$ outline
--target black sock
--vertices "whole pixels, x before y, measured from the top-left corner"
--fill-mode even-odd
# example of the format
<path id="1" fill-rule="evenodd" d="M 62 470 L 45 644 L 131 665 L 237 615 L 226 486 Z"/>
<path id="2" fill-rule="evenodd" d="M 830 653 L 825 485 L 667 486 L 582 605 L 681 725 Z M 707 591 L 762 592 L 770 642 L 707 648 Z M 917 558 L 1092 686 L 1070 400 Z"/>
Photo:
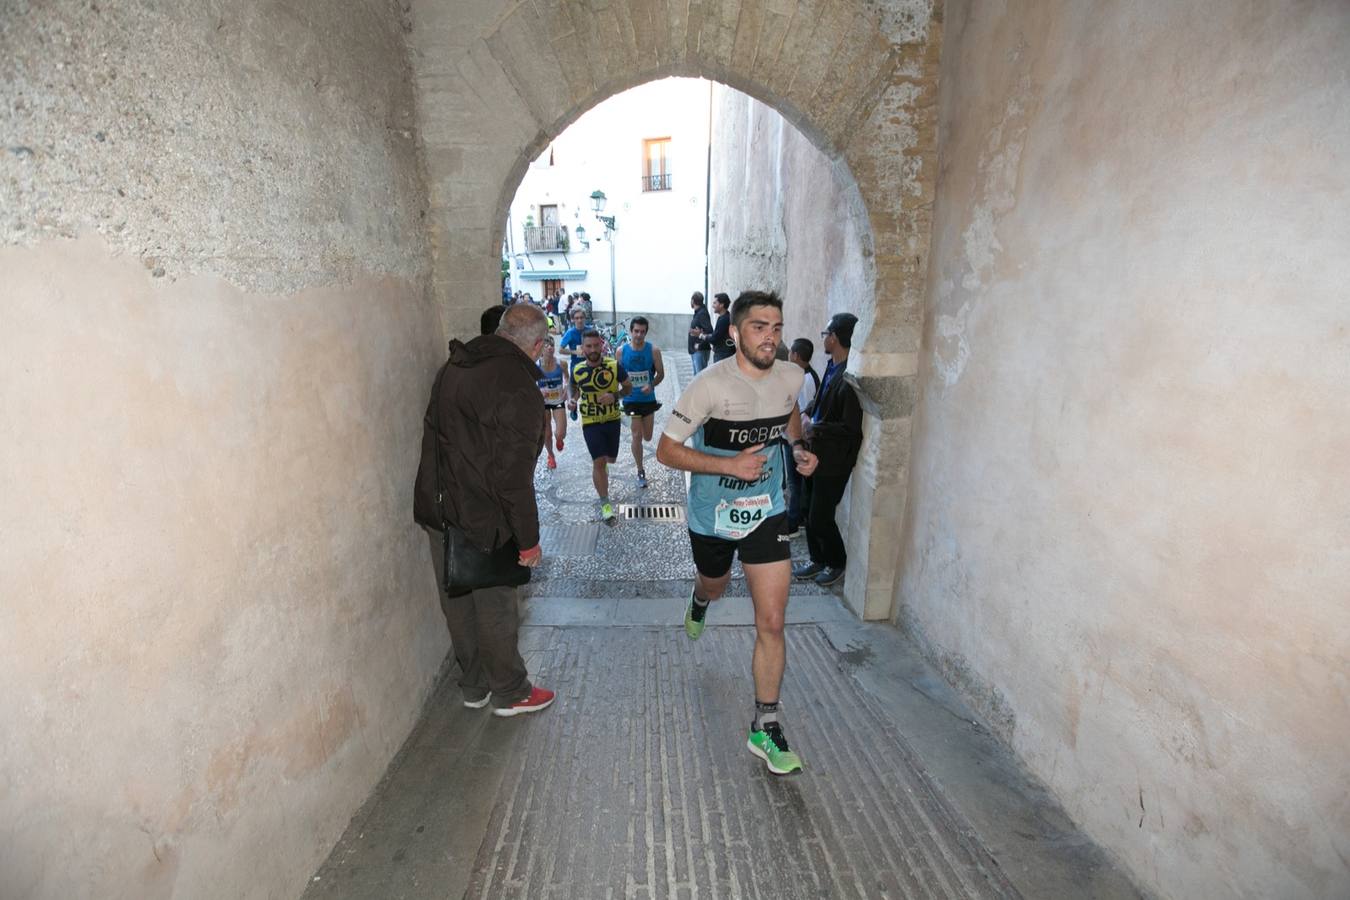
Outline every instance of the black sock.
<path id="1" fill-rule="evenodd" d="M 707 612 L 710 601 L 698 597 L 696 593 L 692 597 L 693 602 L 691 608 L 691 618 L 696 622 L 702 622 Z"/>

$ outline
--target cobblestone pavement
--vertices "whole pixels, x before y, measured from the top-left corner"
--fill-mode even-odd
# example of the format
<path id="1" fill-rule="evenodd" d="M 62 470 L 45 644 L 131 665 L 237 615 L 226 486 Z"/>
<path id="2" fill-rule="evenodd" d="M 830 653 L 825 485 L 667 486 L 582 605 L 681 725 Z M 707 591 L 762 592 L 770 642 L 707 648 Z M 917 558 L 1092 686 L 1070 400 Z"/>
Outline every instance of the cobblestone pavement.
<path id="1" fill-rule="evenodd" d="M 532 668 L 559 691 L 558 712 L 526 722 L 507 767 L 522 774 L 504 785 L 473 867 L 468 897 L 647 898 L 821 898 L 832 897 L 988 898 L 1016 896 L 988 855 L 966 834 L 914 765 L 902 740 L 836 663 L 836 653 L 814 625 L 792 629 L 790 669 L 784 685 L 786 731 L 804 760 L 805 774 L 775 777 L 744 747 L 753 700 L 749 669 L 753 630 L 712 626 L 697 643 L 673 629 L 551 629 L 531 655 Z"/>

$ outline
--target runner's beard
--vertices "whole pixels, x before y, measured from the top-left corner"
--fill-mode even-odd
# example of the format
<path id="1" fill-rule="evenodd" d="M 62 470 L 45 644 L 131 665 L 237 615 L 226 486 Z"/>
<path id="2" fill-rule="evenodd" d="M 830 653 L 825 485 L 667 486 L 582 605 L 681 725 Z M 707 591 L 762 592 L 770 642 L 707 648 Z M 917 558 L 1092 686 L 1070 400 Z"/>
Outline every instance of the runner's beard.
<path id="1" fill-rule="evenodd" d="M 760 354 L 765 358 L 761 359 L 759 355 L 752 355 L 746 351 L 738 344 L 737 351 L 754 366 L 762 370 L 766 370 L 771 369 L 775 360 L 775 356 L 776 346 L 766 345 L 760 349 Z"/>
<path id="2" fill-rule="evenodd" d="M 603 353 L 597 352 L 593 354 L 587 354 L 586 357 L 588 364 L 594 365 L 600 362 Z"/>

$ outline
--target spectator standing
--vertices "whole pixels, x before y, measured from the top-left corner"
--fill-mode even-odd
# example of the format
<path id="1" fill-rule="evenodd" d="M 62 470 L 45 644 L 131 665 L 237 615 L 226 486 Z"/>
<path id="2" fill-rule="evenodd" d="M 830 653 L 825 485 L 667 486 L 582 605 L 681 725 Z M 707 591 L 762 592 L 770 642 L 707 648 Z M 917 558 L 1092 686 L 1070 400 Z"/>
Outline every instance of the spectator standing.
<path id="1" fill-rule="evenodd" d="M 814 343 L 806 338 L 799 338 L 792 343 L 787 360 L 803 369 L 805 376 L 797 401 L 798 409 L 802 419 L 803 435 L 809 428 L 809 423 L 820 384 L 820 379 L 810 364 L 814 351 Z M 804 480 L 794 467 L 788 467 L 788 479 L 789 495 L 787 517 L 787 532 L 789 537 L 798 537 L 801 521 L 801 511 Z"/>
<path id="2" fill-rule="evenodd" d="M 730 334 L 731 319 L 729 313 L 729 309 L 731 302 L 728 294 L 720 292 L 714 295 L 713 306 L 713 313 L 716 317 L 711 336 L 711 344 L 712 362 L 718 362 L 731 357 L 735 354 L 735 344 Z"/>
<path id="3" fill-rule="evenodd" d="M 459 668 L 463 705 L 477 710 L 493 703 L 494 715 L 508 717 L 544 709 L 554 701 L 554 693 L 531 683 L 518 646 L 518 587 L 529 575 L 517 567 L 536 567 L 542 558 L 533 473 L 542 446 L 544 402 L 535 380 L 541 375 L 533 360 L 547 339 L 543 312 L 530 304 L 515 304 L 504 312 L 496 334 L 478 336 L 467 344 L 452 340 L 449 359 L 438 373 L 424 420 L 423 452 L 415 490 L 415 519 L 425 526 L 443 533 L 431 542 L 441 600 Z M 455 580 L 464 574 L 460 564 L 447 566 L 447 546 L 481 560 L 491 575 L 468 585 Z"/>
<path id="4" fill-rule="evenodd" d="M 495 305 L 484 310 L 480 316 L 480 335 L 486 335 L 495 333 L 502 318 L 507 308 L 507 305 Z"/>
<path id="5" fill-rule="evenodd" d="M 696 290 L 692 295 L 690 303 L 693 313 L 689 330 L 688 349 L 693 365 L 693 373 L 696 377 L 708 364 L 710 348 L 709 340 L 713 330 L 712 323 L 705 305 L 704 295 Z"/>
<path id="6" fill-rule="evenodd" d="M 810 420 L 808 438 L 818 461 L 817 469 L 807 481 L 804 502 L 810 563 L 792 570 L 795 578 L 812 580 L 822 586 L 832 585 L 843 577 L 846 564 L 846 550 L 834 515 L 848 482 L 862 442 L 862 410 L 855 391 L 845 378 L 851 340 L 857 317 L 847 312 L 834 315 L 822 334 L 824 348 L 830 357 Z"/>

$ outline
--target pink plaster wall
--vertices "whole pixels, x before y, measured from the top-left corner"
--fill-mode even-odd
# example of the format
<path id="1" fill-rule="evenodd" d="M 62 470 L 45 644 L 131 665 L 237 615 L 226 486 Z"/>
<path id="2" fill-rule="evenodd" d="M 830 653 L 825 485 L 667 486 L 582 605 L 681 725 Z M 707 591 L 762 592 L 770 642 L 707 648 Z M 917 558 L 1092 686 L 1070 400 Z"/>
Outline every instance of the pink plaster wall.
<path id="1" fill-rule="evenodd" d="M 364 279 L 343 288 L 314 288 L 285 297 L 247 294 L 206 276 L 165 284 L 133 260 L 111 257 L 99 238 L 0 250 L 7 285 L 0 345 L 0 404 L 7 438 L 0 445 L 0 597 L 5 598 L 0 650 L 0 781 L 0 896 L 53 898 L 256 897 L 296 895 L 406 736 L 448 646 L 422 533 L 410 523 L 410 491 L 426 384 L 437 360 L 420 336 L 437 328 L 435 314 L 414 286 L 391 279 Z"/>
<path id="2" fill-rule="evenodd" d="M 59 1 L 8 6 L 0 21 L 0 493 L 0 898 L 108 899 L 297 897 L 408 734 L 448 648 L 424 534 L 411 521 L 411 489 L 427 392 L 446 341 L 432 301 L 422 213 L 427 195 L 412 130 L 413 99 L 395 2 L 99 4 Z"/>
<path id="3" fill-rule="evenodd" d="M 903 573 L 896 596 L 900 622 L 919 638 L 1093 836 L 1122 859 L 1140 882 L 1164 897 L 1350 897 L 1350 318 L 1350 8 L 1343 3 L 972 3 L 948 3 L 942 73 L 941 158 Z"/>

